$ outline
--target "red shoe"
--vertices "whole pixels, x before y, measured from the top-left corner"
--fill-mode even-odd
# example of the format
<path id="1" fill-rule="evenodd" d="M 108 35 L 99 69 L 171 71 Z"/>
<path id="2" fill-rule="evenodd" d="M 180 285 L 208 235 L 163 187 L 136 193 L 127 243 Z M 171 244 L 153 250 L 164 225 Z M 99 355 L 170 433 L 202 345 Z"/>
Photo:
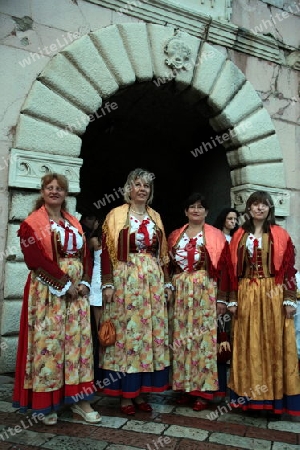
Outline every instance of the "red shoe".
<path id="1" fill-rule="evenodd" d="M 135 415 L 135 409 L 133 405 L 132 404 L 128 404 L 130 405 L 121 406 L 120 409 L 123 414 L 130 415 Z"/>
<path id="2" fill-rule="evenodd" d="M 176 401 L 177 404 L 180 405 L 185 405 L 191 402 L 191 396 L 185 393 L 186 394 L 181 394 L 181 395 Z"/>
<path id="3" fill-rule="evenodd" d="M 135 401 L 135 405 L 138 410 L 145 412 L 152 412 L 153 409 L 152 408 L 150 404 L 146 402 L 136 403 Z"/>
<path id="4" fill-rule="evenodd" d="M 196 411 L 201 411 L 207 408 L 207 402 L 206 402 L 201 399 L 197 399 L 194 403 L 193 406 L 193 410 Z"/>

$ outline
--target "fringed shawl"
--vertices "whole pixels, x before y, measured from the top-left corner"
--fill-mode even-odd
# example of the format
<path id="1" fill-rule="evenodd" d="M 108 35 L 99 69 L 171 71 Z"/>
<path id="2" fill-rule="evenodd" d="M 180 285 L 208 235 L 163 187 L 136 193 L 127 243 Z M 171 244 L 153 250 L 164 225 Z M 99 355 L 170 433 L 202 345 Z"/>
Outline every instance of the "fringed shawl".
<path id="1" fill-rule="evenodd" d="M 111 261 L 114 267 L 118 261 L 117 257 L 118 241 L 120 232 L 126 225 L 128 222 L 129 204 L 125 204 L 121 206 L 113 209 L 107 215 L 103 225 L 103 233 L 106 238 L 106 243 Z M 146 208 L 147 213 L 161 232 L 162 232 L 162 239 L 160 247 L 160 258 L 162 265 L 166 265 L 169 261 L 167 246 L 164 230 L 160 215 L 154 210 L 148 206 Z"/>
<path id="2" fill-rule="evenodd" d="M 273 244 L 273 261 L 272 261 L 275 271 L 275 280 L 276 284 L 282 284 L 284 276 L 285 271 L 294 252 L 292 243 L 289 235 L 286 230 L 281 227 L 277 225 L 271 225 L 270 228 L 270 237 Z M 231 258 L 234 270 L 235 278 L 237 278 L 238 250 L 239 244 L 241 239 L 245 232 L 245 229 L 239 228 L 234 234 L 230 244 Z"/>
<path id="3" fill-rule="evenodd" d="M 30 214 L 21 224 L 23 229 L 26 225 L 26 224 L 30 226 L 34 233 L 36 239 L 43 248 L 44 252 L 50 259 L 54 259 L 53 251 L 51 235 L 51 231 L 49 217 L 45 206 L 42 207 L 35 211 Z M 83 234 L 82 228 L 80 222 L 73 216 L 66 211 L 62 211 L 62 215 L 72 226 L 76 227 L 81 234 Z"/>

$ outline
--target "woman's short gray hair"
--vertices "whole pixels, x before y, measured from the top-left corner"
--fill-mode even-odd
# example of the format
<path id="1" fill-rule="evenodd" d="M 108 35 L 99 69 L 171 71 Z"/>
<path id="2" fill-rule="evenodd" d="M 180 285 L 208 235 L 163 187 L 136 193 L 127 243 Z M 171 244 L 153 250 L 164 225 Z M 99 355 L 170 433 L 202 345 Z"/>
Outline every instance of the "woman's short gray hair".
<path id="1" fill-rule="evenodd" d="M 154 186 L 153 181 L 155 177 L 154 174 L 148 171 L 141 168 L 137 168 L 129 173 L 127 180 L 124 186 L 124 198 L 125 202 L 130 204 L 131 203 L 130 192 L 133 184 L 136 180 L 140 178 L 143 181 L 149 183 L 150 189 L 150 193 L 148 201 L 147 199 L 147 204 L 151 204 L 151 203 L 153 199 L 154 190 Z"/>

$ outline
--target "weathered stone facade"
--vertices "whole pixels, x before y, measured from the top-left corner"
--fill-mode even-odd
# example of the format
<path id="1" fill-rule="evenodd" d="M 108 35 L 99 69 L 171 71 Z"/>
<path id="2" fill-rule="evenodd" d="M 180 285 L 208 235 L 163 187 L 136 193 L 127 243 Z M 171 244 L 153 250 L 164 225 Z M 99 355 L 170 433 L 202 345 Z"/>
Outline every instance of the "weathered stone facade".
<path id="1" fill-rule="evenodd" d="M 0 365 L 2 372 L 13 371 L 18 333 L 22 293 L 28 271 L 23 261 L 16 234 L 20 221 L 26 217 L 37 194 L 41 176 L 49 170 L 65 173 L 70 181 L 70 212 L 76 211 L 75 194 L 80 191 L 81 144 L 83 135 L 92 115 L 100 108 L 104 100 L 132 85 L 159 80 L 175 80 L 177 91 L 188 97 L 190 104 L 202 101 L 203 113 L 225 149 L 231 173 L 231 203 L 243 211 L 245 200 L 253 190 L 261 188 L 269 191 L 275 201 L 278 220 L 292 235 L 296 247 L 300 248 L 300 208 L 299 195 L 300 137 L 299 124 L 300 110 L 299 87 L 300 54 L 298 50 L 300 38 L 300 6 L 297 2 L 241 0 L 237 1 L 184 1 L 177 3 L 159 0 L 154 2 L 107 0 L 100 1 L 39 0 L 11 0 L 0 3 L 1 37 L 1 76 L 4 95 L 1 125 L 0 160 L 1 171 L 0 198 L 1 224 L 0 236 L 1 320 L 1 348 Z"/>

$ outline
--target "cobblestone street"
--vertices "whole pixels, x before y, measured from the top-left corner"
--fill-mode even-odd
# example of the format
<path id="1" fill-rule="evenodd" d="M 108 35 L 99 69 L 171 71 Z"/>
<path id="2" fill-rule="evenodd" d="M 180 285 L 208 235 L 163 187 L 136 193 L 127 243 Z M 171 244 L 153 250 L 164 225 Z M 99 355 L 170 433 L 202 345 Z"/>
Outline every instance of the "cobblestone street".
<path id="1" fill-rule="evenodd" d="M 9 376 L 0 376 L 0 450 L 33 450 L 38 449 L 75 450 L 157 450 L 161 449 L 172 450 L 235 450 L 239 449 L 264 450 L 299 450 L 300 440 L 300 418 L 284 416 L 279 420 L 262 415 L 254 415 L 230 410 L 227 400 L 217 404 L 211 404 L 207 410 L 195 412 L 189 407 L 176 406 L 176 395 L 171 392 L 146 397 L 153 407 L 152 414 L 137 412 L 135 416 L 126 416 L 119 411 L 119 400 L 101 396 L 96 396 L 93 404 L 102 416 L 102 423 L 95 425 L 89 425 L 84 422 L 75 422 L 72 418 L 70 409 L 60 411 L 57 426 L 46 426 L 37 420 L 32 418 L 30 413 L 21 414 L 11 406 L 13 378 Z"/>

